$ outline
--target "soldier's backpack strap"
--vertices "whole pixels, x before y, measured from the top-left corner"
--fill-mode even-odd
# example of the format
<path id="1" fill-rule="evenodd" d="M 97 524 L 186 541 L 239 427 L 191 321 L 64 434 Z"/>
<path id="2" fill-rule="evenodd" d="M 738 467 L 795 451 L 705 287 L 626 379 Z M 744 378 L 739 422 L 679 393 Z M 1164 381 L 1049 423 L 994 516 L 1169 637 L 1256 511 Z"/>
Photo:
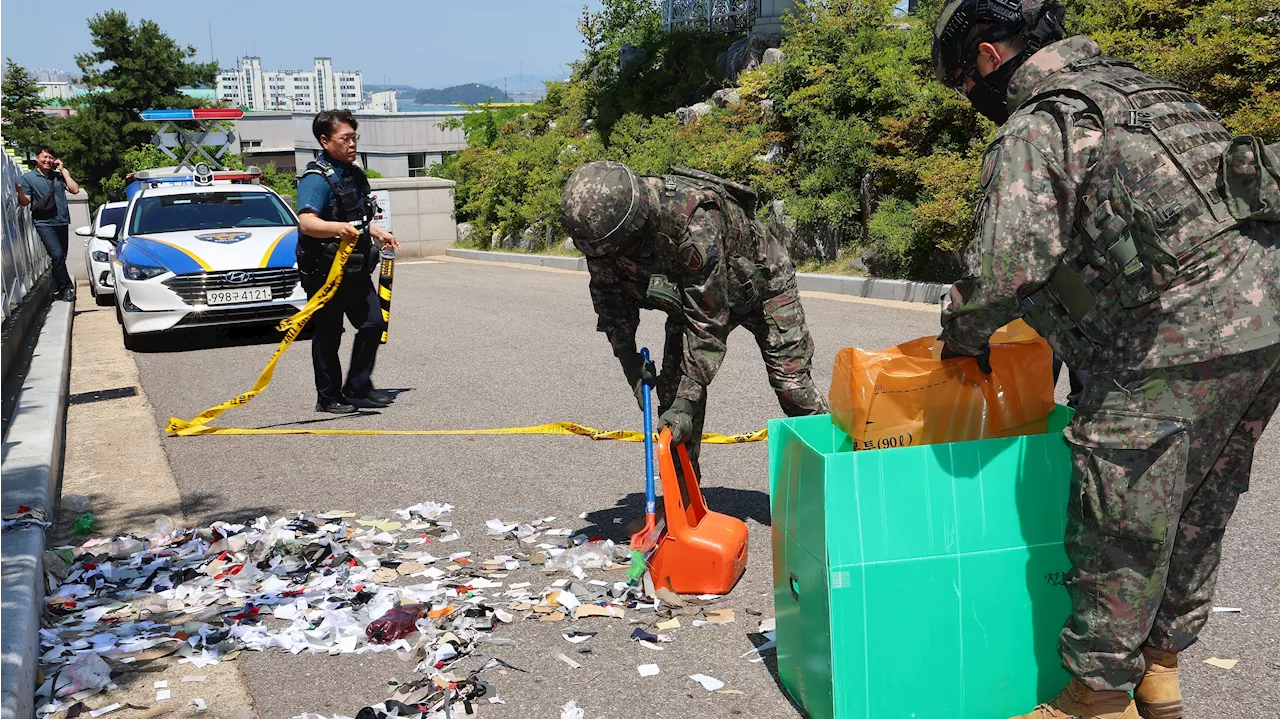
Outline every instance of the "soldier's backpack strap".
<path id="1" fill-rule="evenodd" d="M 716 191 L 721 191 L 730 196 L 741 205 L 749 217 L 753 218 L 759 201 L 757 193 L 749 186 L 739 183 L 699 170 L 676 166 L 672 166 L 670 174 L 672 175 L 696 180 L 706 184 Z"/>
<path id="2" fill-rule="evenodd" d="M 1280 222 L 1280 144 L 1266 146 L 1260 139 L 1250 136 L 1239 136 L 1232 139 L 1223 155 L 1221 178 L 1229 209 L 1233 217 L 1241 221 Z"/>

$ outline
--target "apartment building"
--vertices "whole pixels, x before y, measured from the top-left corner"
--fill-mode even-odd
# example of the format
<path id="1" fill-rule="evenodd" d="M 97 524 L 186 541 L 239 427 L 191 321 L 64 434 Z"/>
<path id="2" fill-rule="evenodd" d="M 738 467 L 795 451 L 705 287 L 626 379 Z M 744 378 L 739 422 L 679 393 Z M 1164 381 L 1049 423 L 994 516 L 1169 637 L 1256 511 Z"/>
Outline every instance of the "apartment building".
<path id="1" fill-rule="evenodd" d="M 252 110 L 283 110 L 293 112 L 316 112 L 327 109 L 356 109 L 360 107 L 363 93 L 361 71 L 335 71 L 330 57 L 316 57 L 312 70 L 263 71 L 260 57 L 242 57 L 235 69 L 220 72 L 217 79 L 217 96 L 219 100 Z"/>

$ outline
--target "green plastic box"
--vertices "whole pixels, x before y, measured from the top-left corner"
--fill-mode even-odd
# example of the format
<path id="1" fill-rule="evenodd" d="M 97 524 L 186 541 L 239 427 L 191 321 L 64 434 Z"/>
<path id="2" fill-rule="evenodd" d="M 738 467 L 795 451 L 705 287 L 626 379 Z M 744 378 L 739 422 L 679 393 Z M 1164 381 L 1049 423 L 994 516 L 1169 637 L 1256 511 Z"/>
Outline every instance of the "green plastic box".
<path id="1" fill-rule="evenodd" d="M 812 719 L 893 718 L 1007 719 L 1053 697 L 1069 680 L 1057 654 L 1057 637 L 1071 607 L 1063 581 L 1069 568 L 1063 542 L 1071 464 L 1068 446 L 1061 434 L 1073 412 L 1058 406 L 1051 415 L 1047 434 L 957 443 L 854 452 L 851 440 L 824 415 L 769 421 L 769 443 L 778 676 L 784 688 Z"/>

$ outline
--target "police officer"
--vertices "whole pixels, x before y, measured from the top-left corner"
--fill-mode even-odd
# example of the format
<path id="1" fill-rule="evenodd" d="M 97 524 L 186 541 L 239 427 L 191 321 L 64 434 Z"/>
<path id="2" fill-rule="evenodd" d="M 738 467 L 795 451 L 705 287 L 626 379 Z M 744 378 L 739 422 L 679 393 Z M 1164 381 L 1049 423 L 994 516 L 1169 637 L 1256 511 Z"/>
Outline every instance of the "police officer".
<path id="1" fill-rule="evenodd" d="M 662 425 L 670 427 L 674 442 L 687 443 L 696 463 L 702 433 L 707 389 L 725 356 L 727 336 L 735 326 L 745 326 L 756 336 L 772 386 L 786 415 L 795 416 L 826 412 L 826 401 L 814 385 L 809 371 L 814 347 L 799 298 L 793 265 L 784 247 L 754 216 L 756 197 L 750 188 L 699 171 L 676 168 L 664 177 L 643 177 L 617 162 L 593 162 L 576 169 L 562 192 L 562 209 L 565 226 L 576 246 L 587 256 L 591 295 L 598 318 L 597 330 L 604 332 L 639 403 L 644 379 L 656 380 Z M 641 308 L 666 312 L 666 339 L 660 375 L 638 355 L 635 338 Z"/>
<path id="2" fill-rule="evenodd" d="M 1065 36 L 1061 0 L 949 0 L 936 25 L 932 54 L 938 79 L 966 95 L 976 109 L 1001 127 L 984 158 L 976 230 L 967 253 L 969 274 L 954 284 L 944 305 L 942 337 L 952 353 L 981 356 L 994 329 L 1021 316 L 1042 333 L 1070 368 L 1091 370 L 1074 420 L 1065 432 L 1074 460 L 1066 536 L 1073 612 L 1060 635 L 1059 652 L 1073 679 L 1059 697 L 1024 716 L 1037 719 L 1181 717 L 1177 655 L 1195 640 L 1209 614 L 1224 529 L 1249 478 L 1254 446 L 1280 402 L 1280 198 L 1275 173 L 1280 161 L 1253 137 L 1234 138 L 1194 96 L 1119 59 L 1103 56 L 1093 39 Z"/>
<path id="3" fill-rule="evenodd" d="M 359 408 L 383 408 L 394 400 L 389 393 L 374 388 L 370 377 L 384 326 L 376 290 L 369 273 L 378 265 L 379 248 L 400 249 L 395 237 L 371 221 L 375 204 L 364 171 L 354 163 L 357 155 L 358 123 L 348 109 L 318 112 L 312 123 L 313 133 L 324 152 L 307 167 L 298 184 L 299 239 L 297 253 L 302 286 L 310 298 L 322 288 L 342 239 L 356 239 L 355 247 L 343 269 L 343 275 L 335 295 L 312 316 L 312 355 L 317 393 L 317 411 L 339 414 L 355 412 Z M 344 313 L 356 330 L 349 369 L 345 385 L 338 353 L 342 334 Z"/>

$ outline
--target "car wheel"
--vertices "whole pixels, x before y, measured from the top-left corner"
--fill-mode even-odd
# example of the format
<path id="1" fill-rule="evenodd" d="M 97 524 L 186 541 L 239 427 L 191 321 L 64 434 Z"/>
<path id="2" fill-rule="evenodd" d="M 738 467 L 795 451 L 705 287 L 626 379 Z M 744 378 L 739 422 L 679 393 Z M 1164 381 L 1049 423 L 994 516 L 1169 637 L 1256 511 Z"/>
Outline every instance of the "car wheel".
<path id="1" fill-rule="evenodd" d="M 123 345 L 126 350 L 133 351 L 137 351 L 139 342 L 137 338 L 129 333 L 122 321 L 121 321 L 120 326 L 121 326 Z M 119 312 L 118 307 L 116 312 Z"/>

